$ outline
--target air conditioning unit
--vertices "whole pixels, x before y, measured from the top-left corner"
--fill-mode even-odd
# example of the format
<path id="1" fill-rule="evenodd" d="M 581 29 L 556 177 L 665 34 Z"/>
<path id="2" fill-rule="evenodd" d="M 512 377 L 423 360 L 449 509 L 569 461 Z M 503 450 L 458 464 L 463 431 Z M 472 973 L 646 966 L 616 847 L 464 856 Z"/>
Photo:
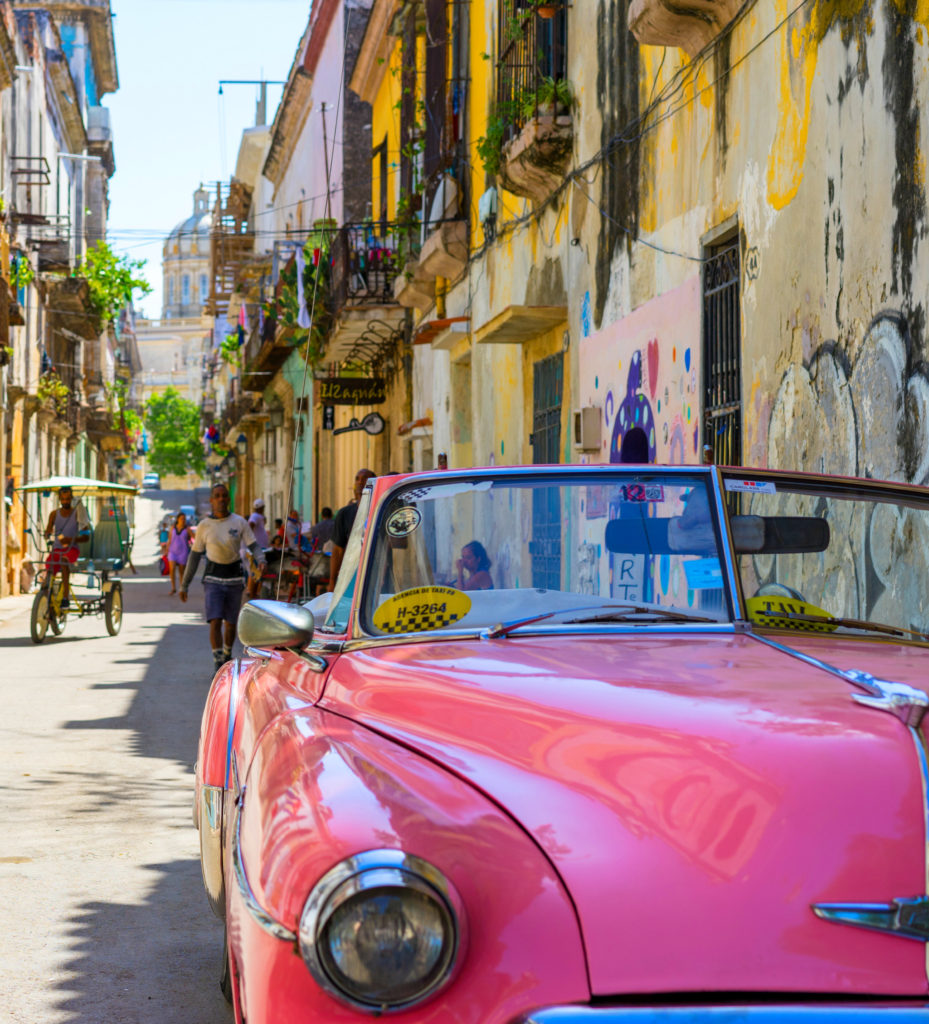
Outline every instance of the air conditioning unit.
<path id="1" fill-rule="evenodd" d="M 573 442 L 575 450 L 582 451 L 599 451 L 601 446 L 601 411 L 599 407 L 589 406 L 573 411 Z"/>

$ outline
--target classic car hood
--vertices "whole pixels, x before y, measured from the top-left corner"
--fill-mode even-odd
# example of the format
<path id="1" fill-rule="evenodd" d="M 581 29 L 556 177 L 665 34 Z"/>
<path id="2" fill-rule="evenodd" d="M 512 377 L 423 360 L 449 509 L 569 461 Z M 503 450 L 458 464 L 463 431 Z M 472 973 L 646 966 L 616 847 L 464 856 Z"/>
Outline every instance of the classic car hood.
<path id="1" fill-rule="evenodd" d="M 321 705 L 381 731 L 467 779 L 513 816 L 551 858 L 578 910 L 593 993 L 731 991 L 923 994 L 927 989 L 924 943 L 821 921 L 809 907 L 818 902 L 885 902 L 926 892 L 925 814 L 920 763 L 911 734 L 895 716 L 856 704 L 850 684 L 743 635 L 540 637 L 385 646 L 348 653 L 336 661 Z M 867 665 L 847 664 L 880 674 L 882 644 L 855 644 L 853 650 L 867 652 Z M 929 652 L 910 650 L 926 678 Z"/>

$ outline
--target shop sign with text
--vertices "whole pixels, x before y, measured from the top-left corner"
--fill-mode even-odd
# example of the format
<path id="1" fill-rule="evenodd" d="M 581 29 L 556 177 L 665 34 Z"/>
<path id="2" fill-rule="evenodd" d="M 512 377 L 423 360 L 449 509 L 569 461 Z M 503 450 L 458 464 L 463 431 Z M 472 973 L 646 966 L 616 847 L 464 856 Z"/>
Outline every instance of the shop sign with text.
<path id="1" fill-rule="evenodd" d="M 383 378 L 365 378 L 336 377 L 317 380 L 317 401 L 324 405 L 355 405 L 362 406 L 380 404 L 386 401 L 386 384 Z"/>

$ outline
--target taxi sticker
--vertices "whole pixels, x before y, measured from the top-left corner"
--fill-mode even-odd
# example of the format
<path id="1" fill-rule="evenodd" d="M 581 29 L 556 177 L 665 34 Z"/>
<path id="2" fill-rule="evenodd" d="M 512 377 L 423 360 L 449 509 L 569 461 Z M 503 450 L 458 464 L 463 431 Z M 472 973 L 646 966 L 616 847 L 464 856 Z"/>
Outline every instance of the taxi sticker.
<path id="1" fill-rule="evenodd" d="M 389 536 L 396 538 L 403 538 L 414 532 L 421 523 L 422 515 L 418 508 L 411 505 L 395 510 L 387 519 L 385 528 Z"/>
<path id="2" fill-rule="evenodd" d="M 725 490 L 731 492 L 752 492 L 772 494 L 776 493 L 776 487 L 774 482 L 753 480 L 749 479 L 725 479 Z"/>
<path id="3" fill-rule="evenodd" d="M 664 501 L 664 490 L 662 485 L 654 483 L 635 483 L 626 485 L 622 485 L 619 489 L 621 500 L 633 503 L 656 502 Z"/>
<path id="4" fill-rule="evenodd" d="M 392 596 L 379 605 L 373 616 L 373 624 L 380 631 L 390 634 L 426 631 L 448 627 L 464 617 L 471 609 L 471 599 L 467 594 L 454 588 L 442 586 L 427 586 L 407 590 Z"/>
<path id="5" fill-rule="evenodd" d="M 789 616 L 805 616 L 830 618 L 830 613 L 818 607 L 790 597 L 772 596 L 758 596 L 747 599 L 746 604 L 749 619 L 757 625 L 805 631 L 822 632 L 832 632 L 837 628 L 837 624 L 829 622 L 807 621 L 801 618 L 793 618 Z"/>

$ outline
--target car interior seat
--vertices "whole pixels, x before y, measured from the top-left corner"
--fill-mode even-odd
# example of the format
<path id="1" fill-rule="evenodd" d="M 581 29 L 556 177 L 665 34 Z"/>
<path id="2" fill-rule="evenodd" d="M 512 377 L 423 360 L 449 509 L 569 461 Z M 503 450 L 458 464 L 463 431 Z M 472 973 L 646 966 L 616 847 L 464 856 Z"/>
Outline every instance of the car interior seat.
<path id="1" fill-rule="evenodd" d="M 124 566 L 126 549 L 128 545 L 128 531 L 126 523 L 112 520 L 105 520 L 98 523 L 94 529 L 91 550 L 94 563 L 108 563 L 109 567 L 116 570 L 120 569 Z"/>

